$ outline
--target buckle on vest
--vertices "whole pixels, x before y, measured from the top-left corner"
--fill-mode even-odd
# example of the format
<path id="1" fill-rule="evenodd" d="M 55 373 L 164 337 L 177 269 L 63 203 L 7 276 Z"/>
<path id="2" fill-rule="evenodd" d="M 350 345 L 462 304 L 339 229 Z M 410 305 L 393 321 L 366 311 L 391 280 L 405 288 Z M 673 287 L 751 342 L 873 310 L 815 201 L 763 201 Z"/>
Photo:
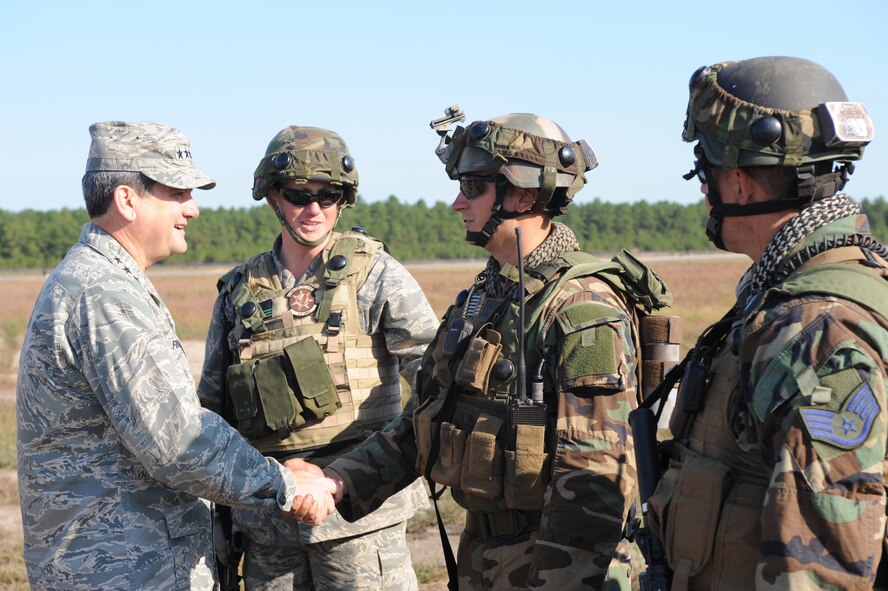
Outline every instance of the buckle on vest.
<path id="1" fill-rule="evenodd" d="M 327 330 L 328 334 L 334 336 L 339 334 L 342 320 L 342 312 L 331 312 L 328 319 L 327 326 Z"/>

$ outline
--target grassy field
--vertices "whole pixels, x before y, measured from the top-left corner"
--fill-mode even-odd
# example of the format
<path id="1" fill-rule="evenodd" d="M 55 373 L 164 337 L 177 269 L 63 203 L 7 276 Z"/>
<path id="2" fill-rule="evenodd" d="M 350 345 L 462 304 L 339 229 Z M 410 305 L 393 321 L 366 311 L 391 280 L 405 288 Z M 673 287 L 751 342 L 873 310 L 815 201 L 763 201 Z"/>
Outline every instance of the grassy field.
<path id="1" fill-rule="evenodd" d="M 674 307 L 668 313 L 682 316 L 684 325 L 683 352 L 692 345 L 702 329 L 719 318 L 732 303 L 734 284 L 748 265 L 746 258 L 642 257 L 671 288 L 675 296 Z M 0 308 L 0 394 L 0 468 L 15 468 L 14 381 L 15 357 L 21 345 L 21 336 L 44 278 L 35 276 L 4 277 L 0 283 L 6 304 Z M 216 291 L 215 281 L 227 268 L 174 269 L 159 267 L 148 273 L 174 316 L 180 338 L 184 340 L 204 340 Z M 474 277 L 483 267 L 482 261 L 468 263 L 407 265 L 423 288 L 437 314 L 441 315 L 460 290 L 470 285 Z M 27 589 L 20 536 L 0 535 L 0 589 Z M 438 562 L 414 564 L 424 589 L 430 589 L 446 575 Z M 17 512 L 17 492 L 13 478 L 1 478 L 0 483 L 0 510 Z M 409 526 L 413 532 L 434 525 L 434 512 L 415 517 Z M 459 513 L 449 503 L 445 509 L 451 521 L 459 519 Z"/>

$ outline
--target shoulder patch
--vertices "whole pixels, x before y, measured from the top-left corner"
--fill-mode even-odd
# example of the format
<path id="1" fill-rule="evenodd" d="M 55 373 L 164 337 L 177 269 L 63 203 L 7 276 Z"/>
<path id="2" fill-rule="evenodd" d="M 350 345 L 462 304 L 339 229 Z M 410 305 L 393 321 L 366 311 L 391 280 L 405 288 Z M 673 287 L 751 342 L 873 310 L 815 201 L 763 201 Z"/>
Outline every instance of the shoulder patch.
<path id="1" fill-rule="evenodd" d="M 820 407 L 800 407 L 801 418 L 809 434 L 813 440 L 821 441 L 843 449 L 853 449 L 859 446 L 868 438 L 873 424 L 881 409 L 877 399 L 869 384 L 864 382 L 846 401 L 838 412 L 824 409 Z"/>

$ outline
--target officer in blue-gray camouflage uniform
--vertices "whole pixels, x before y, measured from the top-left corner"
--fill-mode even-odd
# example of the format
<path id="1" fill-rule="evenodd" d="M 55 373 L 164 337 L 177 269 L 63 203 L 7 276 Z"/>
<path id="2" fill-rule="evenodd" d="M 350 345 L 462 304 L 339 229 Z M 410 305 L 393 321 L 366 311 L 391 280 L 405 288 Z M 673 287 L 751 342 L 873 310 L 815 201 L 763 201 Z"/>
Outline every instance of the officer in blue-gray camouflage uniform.
<path id="1" fill-rule="evenodd" d="M 209 590 L 216 586 L 210 509 L 205 499 L 246 507 L 273 507 L 280 511 L 304 505 L 296 493 L 309 478 L 303 471 L 297 479 L 277 461 L 263 457 L 217 415 L 201 408 L 171 315 L 144 272 L 154 263 L 186 250 L 185 227 L 199 212 L 190 192 L 195 188 L 210 189 L 216 184 L 193 166 L 188 139 L 179 131 L 158 123 L 104 122 L 90 126 L 92 140 L 82 187 L 91 223 L 86 224 L 77 243 L 48 278 L 39 295 L 25 335 L 17 385 L 17 433 L 19 489 L 24 530 L 24 555 L 32 590 L 122 589 Z M 322 515 L 327 511 L 310 502 Z"/>
<path id="2" fill-rule="evenodd" d="M 203 404 L 228 418 L 260 451 L 279 459 L 306 458 L 323 467 L 399 415 L 410 390 L 405 385 L 439 324 L 414 277 L 386 251 L 385 245 L 357 228 L 341 233 L 333 230 L 344 209 L 356 203 L 358 172 L 346 145 L 338 133 L 314 127 L 288 126 L 273 137 L 254 174 L 253 199 L 266 201 L 279 220 L 282 229 L 271 250 L 251 258 L 222 277 L 208 336 L 204 367 L 198 391 Z M 405 538 L 406 521 L 427 500 L 420 480 L 354 524 L 334 514 L 321 526 L 311 527 L 281 516 L 278 511 L 232 511 L 233 533 L 225 533 L 233 550 L 244 547 L 244 581 L 249 591 L 376 589 L 389 591 L 415 589 L 417 584 Z M 236 569 L 237 553 L 219 557 Z M 227 513 L 220 511 L 222 525 Z"/>

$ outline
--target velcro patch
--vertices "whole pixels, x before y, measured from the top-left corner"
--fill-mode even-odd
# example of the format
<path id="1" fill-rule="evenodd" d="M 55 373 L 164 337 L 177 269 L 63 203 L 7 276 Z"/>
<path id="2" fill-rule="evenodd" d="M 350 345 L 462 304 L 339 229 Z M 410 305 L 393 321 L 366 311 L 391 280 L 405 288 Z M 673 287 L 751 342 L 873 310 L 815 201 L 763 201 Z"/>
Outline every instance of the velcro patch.
<path id="1" fill-rule="evenodd" d="M 801 418 L 809 434 L 813 440 L 821 441 L 843 449 L 854 449 L 863 443 L 868 437 L 873 424 L 881 409 L 877 400 L 871 388 L 868 383 L 863 383 L 848 399 L 837 413 L 820 407 L 804 407 L 800 409 Z"/>

